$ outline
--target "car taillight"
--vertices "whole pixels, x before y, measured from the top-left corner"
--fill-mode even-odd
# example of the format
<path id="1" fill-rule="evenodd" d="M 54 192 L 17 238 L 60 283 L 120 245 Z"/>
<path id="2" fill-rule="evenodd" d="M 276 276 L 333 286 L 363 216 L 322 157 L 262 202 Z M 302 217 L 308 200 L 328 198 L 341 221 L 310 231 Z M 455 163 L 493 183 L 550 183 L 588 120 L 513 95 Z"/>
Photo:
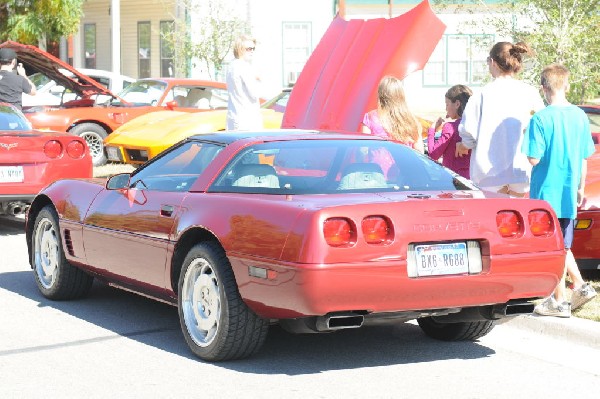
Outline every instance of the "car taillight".
<path id="1" fill-rule="evenodd" d="M 53 140 L 51 140 L 46 143 L 44 147 L 44 152 L 46 156 L 53 159 L 58 157 L 61 156 L 63 149 L 62 145 L 59 141 Z"/>
<path id="2" fill-rule="evenodd" d="M 324 236 L 327 244 L 334 247 L 347 246 L 354 244 L 356 241 L 356 232 L 350 220 L 343 218 L 330 218 L 324 221 L 323 230 Z"/>
<path id="3" fill-rule="evenodd" d="M 501 211 L 497 213 L 496 220 L 498 230 L 502 237 L 507 238 L 512 238 L 517 237 L 521 235 L 523 231 L 523 224 L 521 218 L 517 212 L 513 211 Z"/>
<path id="4" fill-rule="evenodd" d="M 66 152 L 71 158 L 79 159 L 80 158 L 84 155 L 85 151 L 85 146 L 82 142 L 77 140 L 73 140 L 67 145 Z"/>
<path id="5" fill-rule="evenodd" d="M 544 210 L 534 210 L 529 212 L 528 219 L 531 231 L 534 236 L 544 236 L 546 237 L 552 235 L 554 231 L 554 226 L 553 219 L 550 213 Z"/>
<path id="6" fill-rule="evenodd" d="M 361 225 L 365 241 L 370 244 L 380 244 L 391 241 L 390 240 L 392 230 L 391 224 L 388 219 L 382 216 L 370 216 L 363 219 Z"/>

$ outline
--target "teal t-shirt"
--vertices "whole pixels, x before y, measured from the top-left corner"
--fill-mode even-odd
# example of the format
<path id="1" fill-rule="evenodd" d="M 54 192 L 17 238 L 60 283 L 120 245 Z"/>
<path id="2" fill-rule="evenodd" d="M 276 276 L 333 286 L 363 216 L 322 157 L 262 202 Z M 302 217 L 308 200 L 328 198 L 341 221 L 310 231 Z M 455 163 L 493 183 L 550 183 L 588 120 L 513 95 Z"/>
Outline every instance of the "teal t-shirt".
<path id="1" fill-rule="evenodd" d="M 528 130 L 525 134 L 521 150 L 526 156 L 539 159 L 539 163 L 533 167 L 531 175 L 530 198 L 543 199 L 550 203 L 559 218 L 575 219 L 577 211 L 577 195 L 582 169 L 582 161 L 592 155 L 595 149 L 590 130 L 589 121 L 585 113 L 577 106 L 570 104 L 566 105 L 550 105 L 534 114 L 530 122 Z"/>

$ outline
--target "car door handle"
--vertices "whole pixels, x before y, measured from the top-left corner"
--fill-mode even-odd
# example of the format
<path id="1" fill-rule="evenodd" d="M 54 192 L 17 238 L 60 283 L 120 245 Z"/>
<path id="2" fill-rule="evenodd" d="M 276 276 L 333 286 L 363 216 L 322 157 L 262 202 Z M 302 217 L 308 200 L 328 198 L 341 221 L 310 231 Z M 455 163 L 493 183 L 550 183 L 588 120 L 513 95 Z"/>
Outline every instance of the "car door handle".
<path id="1" fill-rule="evenodd" d="M 169 205 L 163 205 L 161 206 L 160 215 L 166 217 L 171 217 L 173 213 L 174 209 L 174 207 Z"/>

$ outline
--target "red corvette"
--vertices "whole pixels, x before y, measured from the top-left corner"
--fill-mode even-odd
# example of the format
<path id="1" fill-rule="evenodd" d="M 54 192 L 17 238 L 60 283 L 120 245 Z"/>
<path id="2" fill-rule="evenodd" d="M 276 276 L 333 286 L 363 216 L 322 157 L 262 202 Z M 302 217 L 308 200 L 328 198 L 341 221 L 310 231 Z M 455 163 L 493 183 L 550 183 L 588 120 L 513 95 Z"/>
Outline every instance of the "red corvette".
<path id="1" fill-rule="evenodd" d="M 274 131 L 259 133 L 218 133 L 194 136 L 164 152 L 131 174 L 120 174 L 106 180 L 61 180 L 42 190 L 29 209 L 26 231 L 30 260 L 40 292 L 49 299 L 79 298 L 89 291 L 93 278 L 172 304 L 178 307 L 183 334 L 191 350 L 200 358 L 211 361 L 240 358 L 257 353 L 266 338 L 269 324 L 276 322 L 290 332 L 324 332 L 378 323 L 399 323 L 415 318 L 426 335 L 443 340 L 474 340 L 488 333 L 499 318 L 532 312 L 532 300 L 550 295 L 563 272 L 565 253 L 556 217 L 546 201 L 510 198 L 477 190 L 471 183 L 407 147 L 369 135 L 298 131 Z"/>
<path id="2" fill-rule="evenodd" d="M 581 270 L 600 270 L 600 150 L 599 145 L 596 145 L 596 152 L 588 160 L 588 168 L 585 191 L 585 198 L 583 204 L 578 210 L 573 242 L 572 251 Z"/>
<path id="3" fill-rule="evenodd" d="M 13 106 L 5 103 L 0 103 L 0 214 L 14 215 L 24 213 L 36 194 L 44 187 L 60 178 L 88 178 L 92 176 L 92 162 L 85 141 L 78 137 L 65 133 L 33 131 L 31 125 L 20 111 Z"/>
<path id="4" fill-rule="evenodd" d="M 103 141 L 114 130 L 135 117 L 152 112 L 177 109 L 186 112 L 197 112 L 215 109 L 227 109 L 227 92 L 225 83 L 197 79 L 173 78 L 141 79 L 128 86 L 118 97 L 103 86 L 80 72 L 71 66 L 34 46 L 11 42 L 3 42 L 0 46 L 14 49 L 29 74 L 36 72 L 42 73 L 78 95 L 80 99 L 67 102 L 59 106 L 46 106 L 24 107 L 23 111 L 35 129 L 67 131 L 84 138 L 87 142 L 95 166 L 102 165 L 107 161 Z M 69 71 L 69 77 L 60 71 Z"/>

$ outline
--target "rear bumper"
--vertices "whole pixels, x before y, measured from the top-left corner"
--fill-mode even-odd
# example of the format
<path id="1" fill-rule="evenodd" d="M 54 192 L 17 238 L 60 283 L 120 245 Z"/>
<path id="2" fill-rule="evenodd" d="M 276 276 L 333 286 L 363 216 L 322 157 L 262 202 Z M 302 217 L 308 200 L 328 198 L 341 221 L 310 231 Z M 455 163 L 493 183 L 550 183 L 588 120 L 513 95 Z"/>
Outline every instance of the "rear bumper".
<path id="1" fill-rule="evenodd" d="M 533 299 L 548 296 L 557 285 L 563 272 L 565 255 L 564 251 L 539 254 L 497 255 L 490 258 L 490 268 L 478 275 L 457 275 L 411 278 L 407 276 L 405 261 L 374 262 L 358 264 L 310 265 L 273 264 L 255 260 L 230 258 L 241 295 L 250 308 L 262 317 L 276 319 L 324 315 L 334 312 L 366 312 L 370 313 L 411 311 L 471 307 L 506 303 L 514 299 Z M 249 276 L 249 266 L 264 268 L 270 271 L 267 278 Z"/>

